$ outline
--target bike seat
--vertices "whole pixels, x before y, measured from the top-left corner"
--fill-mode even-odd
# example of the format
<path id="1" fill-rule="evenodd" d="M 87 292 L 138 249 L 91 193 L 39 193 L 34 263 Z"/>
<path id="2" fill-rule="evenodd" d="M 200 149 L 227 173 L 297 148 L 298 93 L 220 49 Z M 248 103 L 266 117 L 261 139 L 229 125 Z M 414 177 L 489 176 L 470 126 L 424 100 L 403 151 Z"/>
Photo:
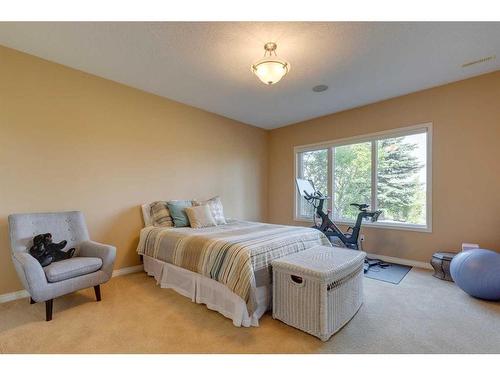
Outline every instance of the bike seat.
<path id="1" fill-rule="evenodd" d="M 351 203 L 350 206 L 356 207 L 360 210 L 365 210 L 370 206 L 367 204 L 361 204 Z"/>

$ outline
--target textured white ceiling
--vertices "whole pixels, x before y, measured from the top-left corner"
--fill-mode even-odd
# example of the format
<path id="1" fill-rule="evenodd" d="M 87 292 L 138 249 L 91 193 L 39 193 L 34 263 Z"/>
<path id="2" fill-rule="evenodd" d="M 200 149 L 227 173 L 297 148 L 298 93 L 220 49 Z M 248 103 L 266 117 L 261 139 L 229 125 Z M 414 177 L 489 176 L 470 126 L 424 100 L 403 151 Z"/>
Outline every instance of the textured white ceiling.
<path id="1" fill-rule="evenodd" d="M 44 22 L 40 23 L 0 23 L 0 44 L 115 81 L 263 128 L 273 128 L 385 99 L 500 69 L 500 23 L 379 23 L 243 22 L 204 22 L 118 23 Z M 291 63 L 291 72 L 275 86 L 265 86 L 250 71 L 250 65 L 263 55 L 263 44 L 268 41 L 277 41 L 278 55 Z M 460 67 L 463 63 L 490 55 L 498 55 L 495 60 L 465 68 Z M 312 86 L 325 83 L 331 89 L 321 93 L 312 92 Z"/>

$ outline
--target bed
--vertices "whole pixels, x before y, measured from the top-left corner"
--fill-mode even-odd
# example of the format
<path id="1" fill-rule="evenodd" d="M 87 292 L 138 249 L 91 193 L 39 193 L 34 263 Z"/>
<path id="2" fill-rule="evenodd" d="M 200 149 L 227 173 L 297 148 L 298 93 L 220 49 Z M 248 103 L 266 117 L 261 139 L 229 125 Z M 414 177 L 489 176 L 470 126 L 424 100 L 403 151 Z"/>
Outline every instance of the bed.
<path id="1" fill-rule="evenodd" d="M 148 212 L 142 208 L 146 226 L 141 231 L 137 251 L 143 258 L 145 272 L 154 277 L 161 288 L 170 288 L 197 303 L 201 303 L 232 320 L 235 326 L 258 326 L 259 319 L 271 306 L 271 274 L 270 264 L 274 259 L 319 245 L 330 246 L 330 242 L 320 231 L 310 228 L 268 224 L 238 220 L 228 220 L 227 224 L 212 227 L 195 229 L 190 227 L 176 228 L 157 227 L 149 225 Z"/>

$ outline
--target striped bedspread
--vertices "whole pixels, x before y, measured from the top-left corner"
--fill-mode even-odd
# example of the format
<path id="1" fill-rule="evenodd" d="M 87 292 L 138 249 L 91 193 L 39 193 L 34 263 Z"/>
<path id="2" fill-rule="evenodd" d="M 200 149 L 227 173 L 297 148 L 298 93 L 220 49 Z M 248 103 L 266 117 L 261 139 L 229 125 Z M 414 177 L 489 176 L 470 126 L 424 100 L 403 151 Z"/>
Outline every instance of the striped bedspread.
<path id="1" fill-rule="evenodd" d="M 330 246 L 330 242 L 320 231 L 310 228 L 277 225 L 240 221 L 231 221 L 227 224 L 208 228 L 195 229 L 191 228 L 173 228 L 147 227 L 142 230 L 137 252 L 206 276 L 223 284 L 245 301 L 250 315 L 254 312 L 256 305 L 256 298 L 255 293 L 259 276 L 269 282 L 271 273 L 270 263 L 275 259 L 319 245 Z"/>

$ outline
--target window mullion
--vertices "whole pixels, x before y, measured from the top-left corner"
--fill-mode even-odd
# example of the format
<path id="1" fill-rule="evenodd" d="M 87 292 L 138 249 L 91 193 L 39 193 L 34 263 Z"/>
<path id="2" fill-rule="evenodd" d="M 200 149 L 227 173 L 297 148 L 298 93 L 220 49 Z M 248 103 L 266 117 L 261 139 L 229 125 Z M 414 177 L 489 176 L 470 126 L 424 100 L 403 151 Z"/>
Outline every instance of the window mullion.
<path id="1" fill-rule="evenodd" d="M 377 177 L 377 162 L 378 158 L 377 151 L 377 145 L 378 141 L 374 139 L 371 143 L 371 200 L 371 204 L 372 210 L 377 210 L 377 182 L 378 184 Z"/>
<path id="2" fill-rule="evenodd" d="M 303 178 L 303 153 L 297 153 L 296 156 L 296 177 L 301 178 Z M 301 200 L 301 196 L 298 192 L 296 187 L 294 183 L 295 190 L 296 204 L 295 216 L 298 217 L 302 217 L 302 208 L 303 200 Z"/>
<path id="3" fill-rule="evenodd" d="M 327 201 L 327 206 L 332 212 L 332 218 L 333 216 L 333 191 L 334 185 L 333 181 L 334 175 L 334 157 L 333 148 L 331 147 L 329 148 L 328 149 L 328 165 L 327 169 L 328 173 L 328 191 L 327 195 L 331 198 Z"/>

